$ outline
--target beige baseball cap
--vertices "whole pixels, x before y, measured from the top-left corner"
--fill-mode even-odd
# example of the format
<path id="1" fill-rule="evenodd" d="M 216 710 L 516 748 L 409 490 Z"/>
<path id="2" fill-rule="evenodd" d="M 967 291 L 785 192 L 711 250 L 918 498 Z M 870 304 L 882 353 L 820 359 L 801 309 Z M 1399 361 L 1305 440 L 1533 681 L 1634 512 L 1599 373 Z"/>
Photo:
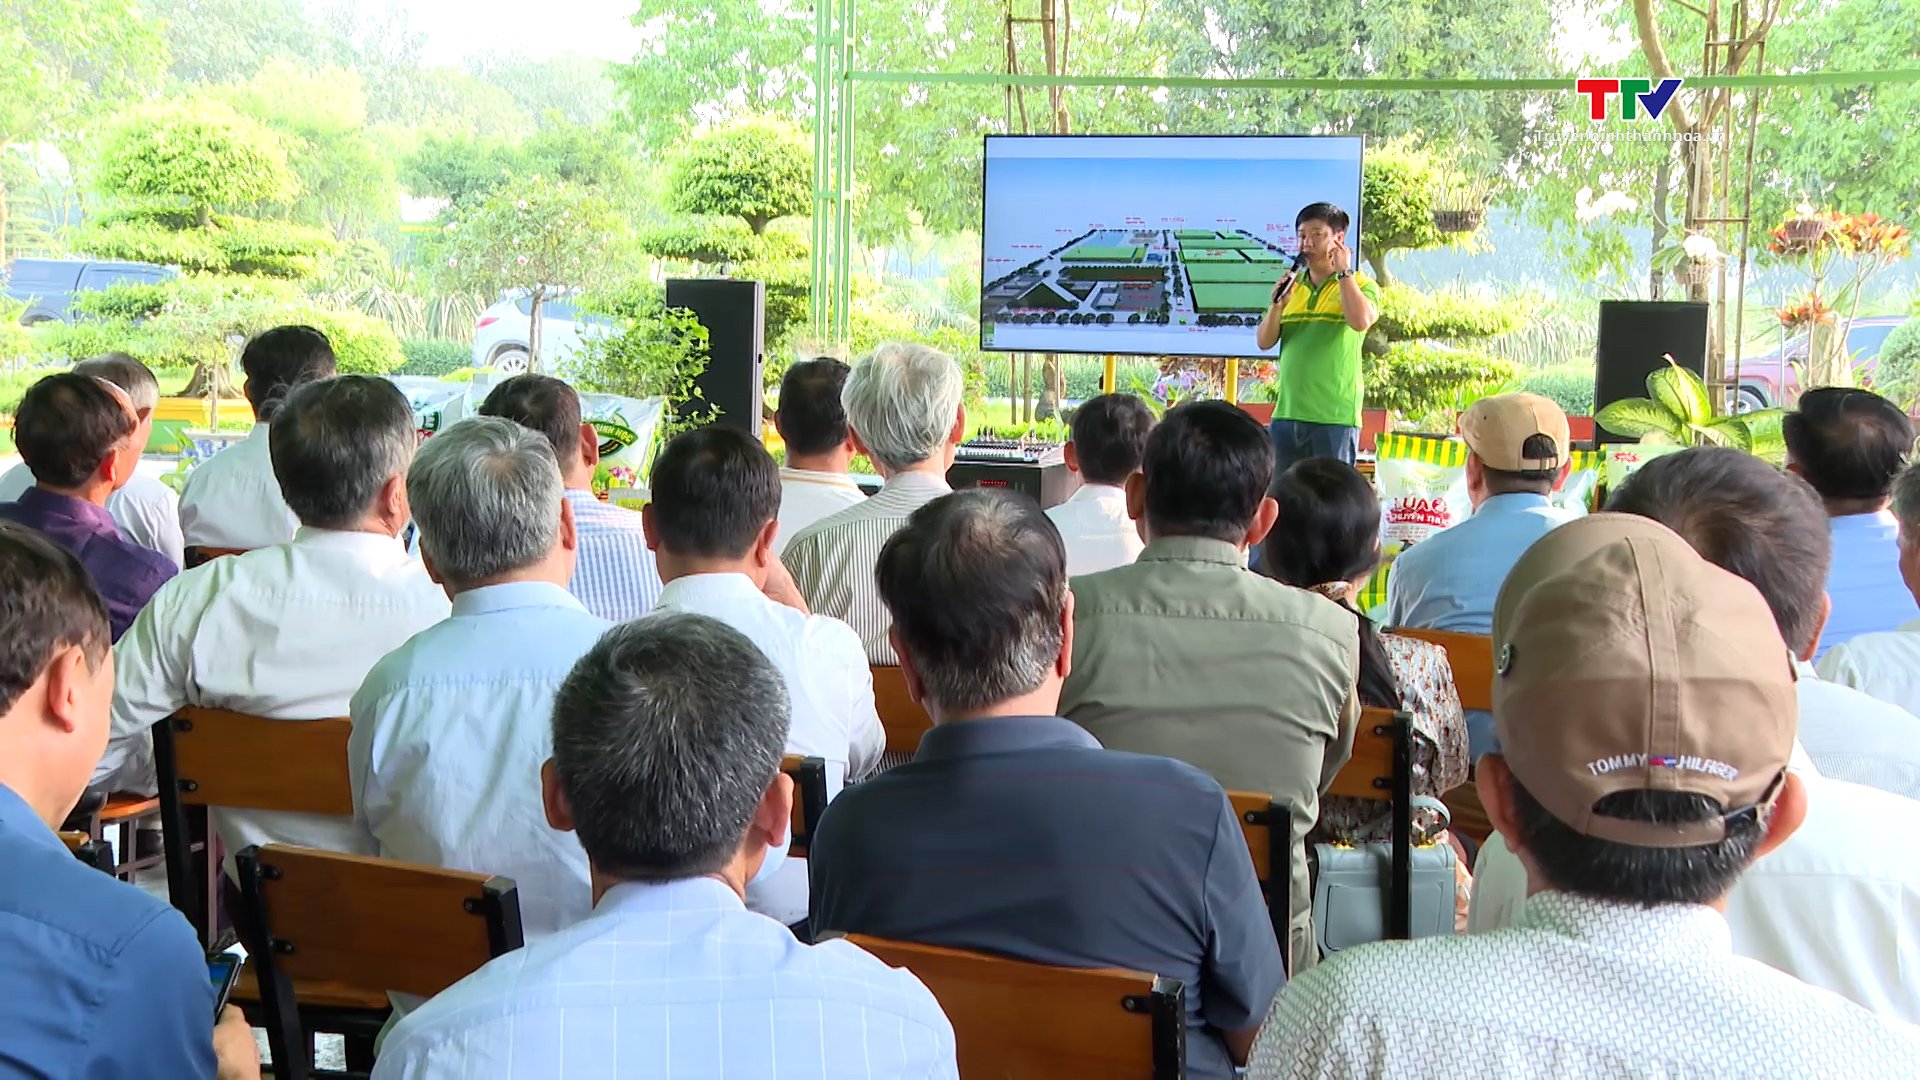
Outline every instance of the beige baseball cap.
<path id="1" fill-rule="evenodd" d="M 1499 595 L 1494 616 L 1495 675 L 1493 698 L 1496 731 L 1506 763 L 1519 783 L 1554 817 L 1584 835 L 1635 846 L 1672 847 L 1711 844 L 1725 836 L 1725 820 L 1772 802 L 1793 749 L 1798 719 L 1794 667 L 1769 608 L 1752 584 L 1709 563 L 1666 526 L 1639 516 L 1602 513 L 1561 526 L 1535 543 L 1513 569 Z M 1727 813 L 1720 819 L 1677 826 L 1635 821 L 1594 813 L 1595 804 L 1609 794 L 1634 790 L 1690 791 L 1712 799 Z"/>
<path id="2" fill-rule="evenodd" d="M 1487 397 L 1476 402 L 1460 416 L 1459 430 L 1471 450 L 1491 468 L 1511 472 L 1557 469 L 1567 461 L 1570 450 L 1569 424 L 1564 411 L 1553 400 L 1537 394 L 1522 392 Z M 1528 458 L 1524 453 L 1525 440 L 1537 434 L 1552 440 L 1555 451 L 1551 457 Z"/>

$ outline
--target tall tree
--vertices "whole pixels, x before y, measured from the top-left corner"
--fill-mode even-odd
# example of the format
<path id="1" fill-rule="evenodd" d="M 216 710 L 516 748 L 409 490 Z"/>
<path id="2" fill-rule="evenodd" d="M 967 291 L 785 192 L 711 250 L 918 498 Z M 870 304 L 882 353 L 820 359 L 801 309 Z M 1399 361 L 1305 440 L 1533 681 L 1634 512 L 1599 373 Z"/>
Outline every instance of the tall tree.
<path id="1" fill-rule="evenodd" d="M 171 75 L 181 83 L 224 83 L 248 80 L 271 60 L 293 59 L 316 66 L 349 62 L 352 54 L 347 40 L 337 32 L 309 18 L 301 0 L 146 0 L 141 4 L 161 26 L 171 57 Z"/>
<path id="2" fill-rule="evenodd" d="M 368 134 L 366 97 L 358 72 L 337 67 L 310 69 L 288 60 L 270 60 L 251 80 L 228 91 L 226 96 L 241 113 L 253 117 L 280 135 L 300 191 L 292 207 L 294 220 L 328 228 L 340 237 L 359 235 L 393 218 L 398 192 L 394 166 Z"/>
<path id="3" fill-rule="evenodd" d="M 540 60 L 513 55 L 472 57 L 467 60 L 467 71 L 480 80 L 506 91 L 523 111 L 536 118 L 555 117 L 571 125 L 594 127 L 610 119 L 618 103 L 608 62 L 572 53 Z"/>

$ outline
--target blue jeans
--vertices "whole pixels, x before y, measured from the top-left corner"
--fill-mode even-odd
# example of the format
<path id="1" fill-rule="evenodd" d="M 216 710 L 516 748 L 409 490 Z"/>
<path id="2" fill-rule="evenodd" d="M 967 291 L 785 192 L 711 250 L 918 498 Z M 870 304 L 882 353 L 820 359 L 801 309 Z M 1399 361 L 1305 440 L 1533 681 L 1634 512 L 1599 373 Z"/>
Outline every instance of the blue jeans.
<path id="1" fill-rule="evenodd" d="M 1352 426 L 1325 424 L 1276 418 L 1271 421 L 1270 431 L 1275 451 L 1274 475 L 1276 479 L 1296 462 L 1310 458 L 1335 458 L 1350 465 L 1356 462 L 1360 429 Z"/>

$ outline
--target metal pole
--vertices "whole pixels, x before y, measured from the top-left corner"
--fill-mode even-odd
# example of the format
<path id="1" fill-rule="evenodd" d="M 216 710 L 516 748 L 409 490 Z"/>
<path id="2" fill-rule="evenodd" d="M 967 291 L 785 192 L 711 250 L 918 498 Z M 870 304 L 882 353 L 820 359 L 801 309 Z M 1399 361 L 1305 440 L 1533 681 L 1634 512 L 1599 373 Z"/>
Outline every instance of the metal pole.
<path id="1" fill-rule="evenodd" d="M 846 76 L 852 70 L 856 40 L 855 0 L 841 0 L 841 24 L 836 35 L 841 61 L 836 77 L 840 108 L 838 172 L 837 183 L 837 219 L 838 234 L 835 252 L 838 262 L 832 299 L 834 335 L 837 342 L 850 342 L 850 264 L 852 249 L 850 213 L 853 178 L 852 158 L 854 138 L 854 83 Z"/>
<path id="2" fill-rule="evenodd" d="M 830 145 L 831 91 L 829 71 L 829 29 L 831 20 L 828 0 L 817 0 L 814 23 L 814 106 L 812 115 L 814 154 L 813 183 L 814 191 L 810 257 L 810 320 L 816 334 L 831 334 L 827 322 L 828 261 L 826 252 L 827 218 L 831 210 L 828 186 Z"/>

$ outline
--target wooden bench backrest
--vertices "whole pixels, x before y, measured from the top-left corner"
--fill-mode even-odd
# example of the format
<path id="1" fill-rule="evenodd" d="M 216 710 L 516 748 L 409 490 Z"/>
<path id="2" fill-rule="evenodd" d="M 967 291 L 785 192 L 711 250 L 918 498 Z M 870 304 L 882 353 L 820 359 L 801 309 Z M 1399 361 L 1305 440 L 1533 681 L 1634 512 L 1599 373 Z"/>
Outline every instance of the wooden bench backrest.
<path id="1" fill-rule="evenodd" d="M 804 858 L 828 801 L 826 761 L 822 758 L 787 755 L 782 759 L 781 770 L 793 778 L 795 791 L 790 823 L 790 856 Z"/>
<path id="2" fill-rule="evenodd" d="M 347 757 L 350 722 L 347 718 L 311 720 L 274 720 L 220 709 L 185 707 L 169 721 L 174 775 L 182 804 L 224 808 L 346 815 L 353 812 Z"/>
<path id="3" fill-rule="evenodd" d="M 523 942 L 516 885 L 510 879 L 283 845 L 251 847 L 236 857 L 244 887 L 258 889 L 259 915 L 274 941 L 273 964 L 290 980 L 309 980 L 371 991 L 433 995 Z"/>
<path id="4" fill-rule="evenodd" d="M 1151 1080 L 1184 1075 L 1184 989 L 1180 982 L 1124 970 L 1057 968 L 953 949 L 891 941 L 856 935 L 848 939 L 893 966 L 907 968 L 931 990 L 954 1028 L 960 1076 L 1015 1080 L 1063 1077 L 1098 1077 L 1107 1080 Z"/>
<path id="5" fill-rule="evenodd" d="M 1491 637 L 1443 631 L 1395 628 L 1394 634 L 1438 644 L 1446 650 L 1462 708 L 1468 710 L 1491 711 L 1494 674 L 1494 651 Z"/>
<path id="6" fill-rule="evenodd" d="M 885 733 L 887 752 L 911 756 L 917 749 L 920 739 L 932 726 L 932 721 L 925 709 L 910 696 L 902 670 L 898 666 L 871 666 L 876 709 Z"/>
<path id="7" fill-rule="evenodd" d="M 252 549 L 194 545 L 184 548 L 185 569 L 193 569 L 215 559 L 244 554 Z"/>
<path id="8" fill-rule="evenodd" d="M 1393 710 L 1367 708 L 1362 710 L 1354 737 L 1352 755 L 1335 777 L 1326 794 L 1378 801 L 1391 799 L 1391 783 L 1394 772 Z"/>

